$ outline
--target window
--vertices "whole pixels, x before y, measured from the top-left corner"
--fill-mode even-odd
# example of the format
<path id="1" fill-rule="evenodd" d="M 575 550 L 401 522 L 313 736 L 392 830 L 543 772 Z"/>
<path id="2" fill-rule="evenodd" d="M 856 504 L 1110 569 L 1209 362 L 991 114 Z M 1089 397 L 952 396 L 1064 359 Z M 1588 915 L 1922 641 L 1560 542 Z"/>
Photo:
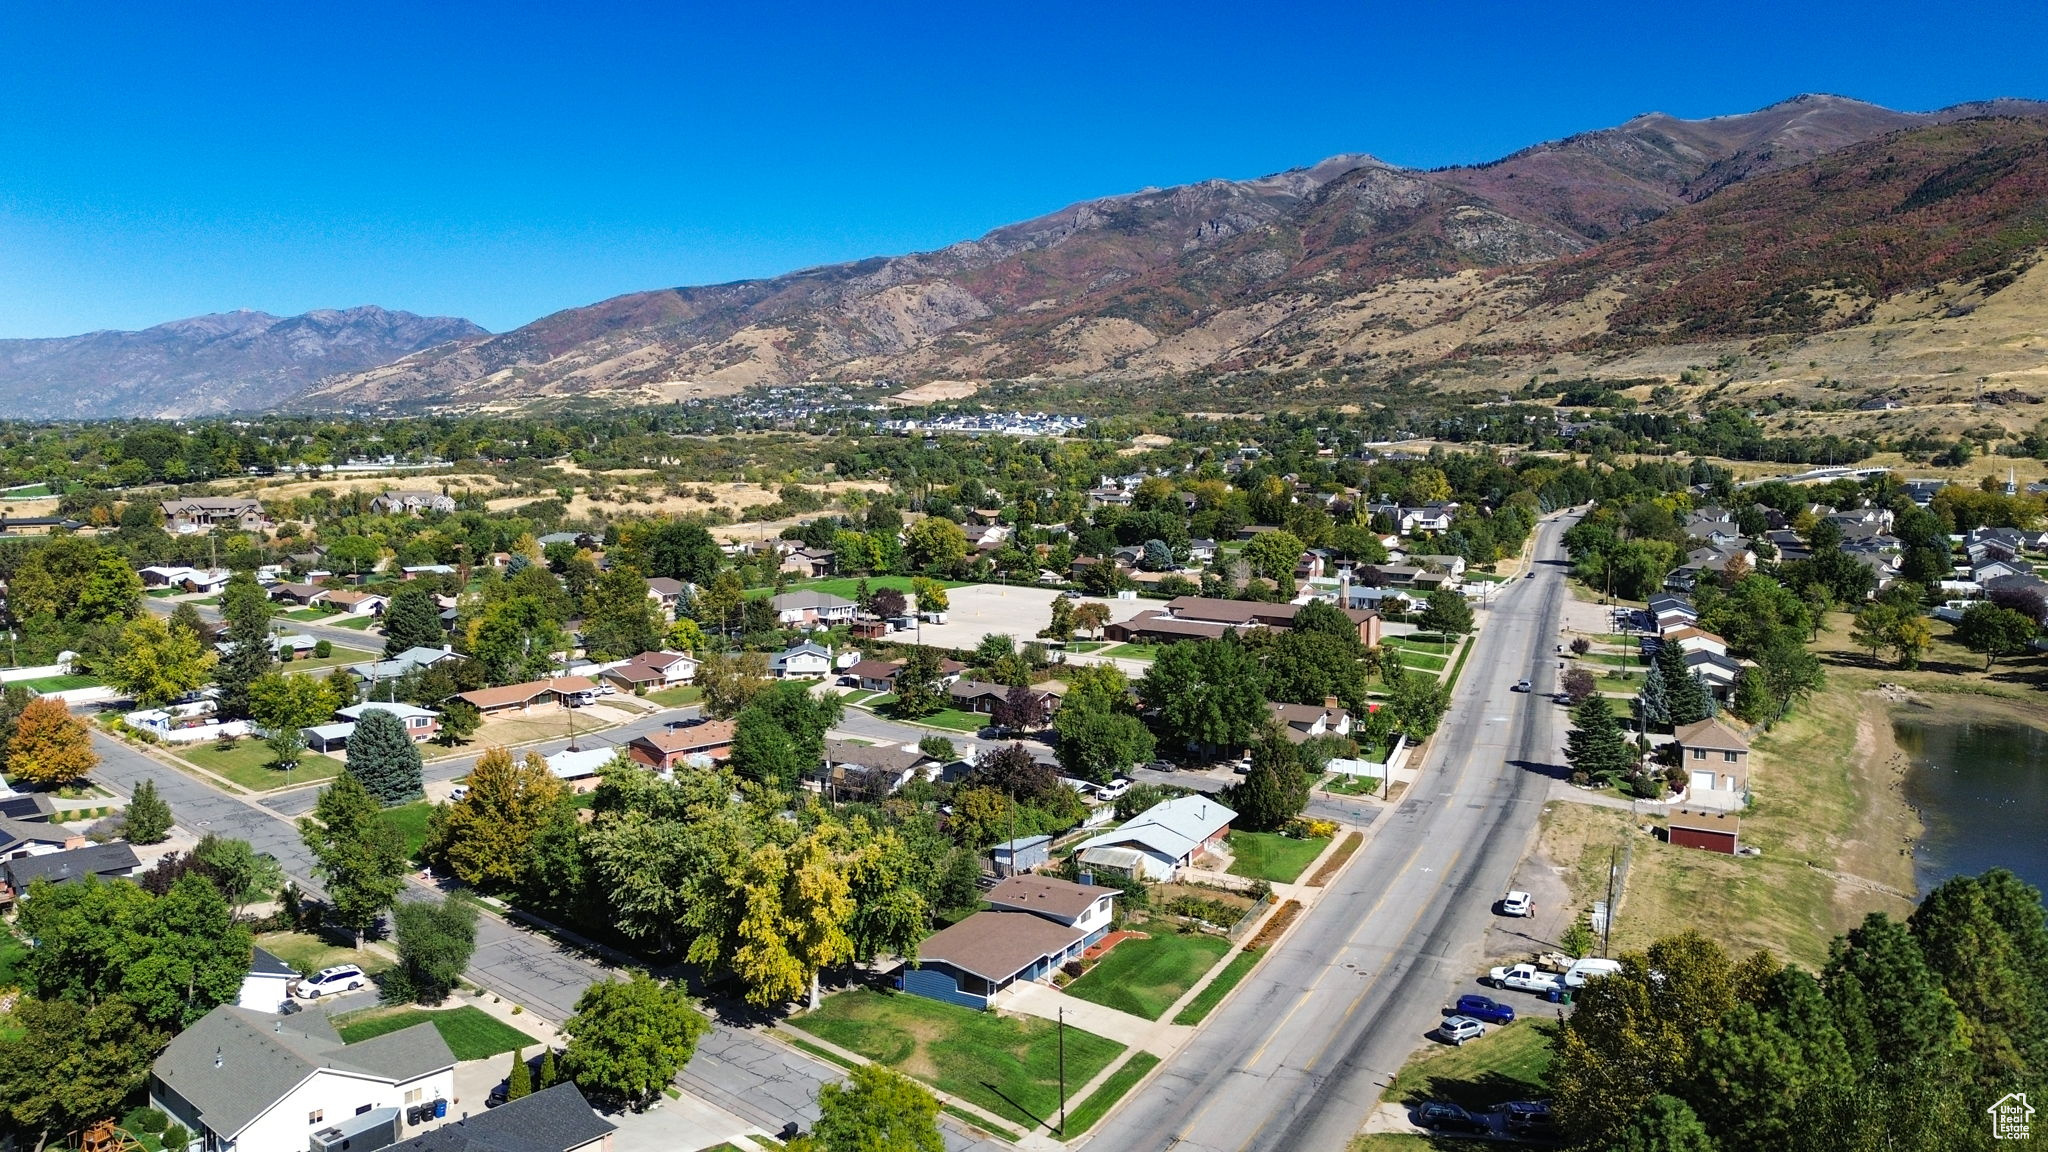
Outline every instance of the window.
<path id="1" fill-rule="evenodd" d="M 1736 762 L 1738 758 L 1737 752 L 1733 751 L 1724 751 L 1724 761 L 1730 763 Z"/>
<path id="2" fill-rule="evenodd" d="M 1702 748 L 1694 748 L 1690 750 L 1693 759 L 1706 759 L 1706 750 Z"/>
<path id="3" fill-rule="evenodd" d="M 410 1105 L 419 1103 L 423 1096 L 424 1088 L 416 1088 L 406 1092 L 404 1099 L 405 1104 Z"/>
<path id="4" fill-rule="evenodd" d="M 313 1110 L 308 1113 L 308 1125 L 314 1125 L 321 1123 L 324 1118 L 324 1110 Z"/>
<path id="5" fill-rule="evenodd" d="M 369 1112 L 374 1108 L 374 1103 L 366 1103 L 355 1109 L 355 1115 L 361 1115 Z"/>

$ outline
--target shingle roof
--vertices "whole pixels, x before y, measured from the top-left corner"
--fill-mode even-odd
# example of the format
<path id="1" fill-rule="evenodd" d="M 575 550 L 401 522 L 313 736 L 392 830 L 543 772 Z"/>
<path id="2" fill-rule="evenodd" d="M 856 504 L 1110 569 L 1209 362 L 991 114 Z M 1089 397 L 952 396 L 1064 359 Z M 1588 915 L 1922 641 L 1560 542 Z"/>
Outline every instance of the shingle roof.
<path id="1" fill-rule="evenodd" d="M 1748 751 L 1749 747 L 1744 737 L 1717 719 L 1710 718 L 1690 725 L 1681 726 L 1674 730 L 1674 736 L 1679 746 L 1688 748 L 1695 747 L 1714 750 Z"/>
<path id="2" fill-rule="evenodd" d="M 13 859 L 3 865 L 12 885 L 20 892 L 36 879 L 46 879 L 53 883 L 61 884 L 90 875 L 126 874 L 139 866 L 139 861 L 130 845 L 123 841 L 90 845 L 81 848 Z"/>
<path id="3" fill-rule="evenodd" d="M 580 676 L 566 676 L 547 680 L 479 690 L 461 694 L 459 698 L 466 700 L 481 709 L 528 701 L 549 692 L 577 693 L 594 691 L 596 684 L 588 678 Z"/>
<path id="4" fill-rule="evenodd" d="M 1014 912 L 981 911 L 925 939 L 917 948 L 922 963 L 941 961 L 994 982 L 1006 981 L 1045 957 L 1065 951 L 1085 934 L 1079 930 L 1033 914 Z"/>
<path id="5" fill-rule="evenodd" d="M 595 1142 L 616 1130 L 616 1126 L 596 1114 L 573 1082 L 566 1082 L 386 1147 L 379 1152 L 564 1152 Z"/>
<path id="6" fill-rule="evenodd" d="M 279 958 L 261 947 L 255 947 L 252 951 L 251 973 L 258 975 L 271 975 L 298 976 L 298 972 Z"/>
<path id="7" fill-rule="evenodd" d="M 1171 860 L 1186 858 L 1211 836 L 1230 823 L 1237 813 L 1210 797 L 1197 794 L 1161 802 L 1118 829 L 1083 842 L 1079 847 L 1083 850 L 1099 846 L 1111 847 L 1138 844 Z"/>
<path id="8" fill-rule="evenodd" d="M 1058 878 L 1032 875 L 1019 875 L 1006 878 L 987 894 L 986 901 L 999 908 L 1030 912 L 1065 920 L 1072 920 L 1088 910 L 1101 896 L 1117 894 L 1117 889 L 1075 883 Z"/>
<path id="9" fill-rule="evenodd" d="M 342 1045 L 323 1014 L 303 1013 L 282 1017 L 223 1004 L 174 1038 L 152 1067 L 159 1079 L 197 1109 L 206 1126 L 231 1139 L 316 1071 L 329 1068 L 400 1083 L 454 1065 L 455 1059 L 445 1040 L 431 1024 L 420 1024 L 354 1045 Z"/>

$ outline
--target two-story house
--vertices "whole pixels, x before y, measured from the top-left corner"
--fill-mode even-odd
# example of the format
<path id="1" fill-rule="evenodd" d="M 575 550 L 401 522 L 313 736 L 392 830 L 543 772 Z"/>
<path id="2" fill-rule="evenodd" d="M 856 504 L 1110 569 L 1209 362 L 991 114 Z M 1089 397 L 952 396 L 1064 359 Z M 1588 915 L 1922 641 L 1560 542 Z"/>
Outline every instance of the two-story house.
<path id="1" fill-rule="evenodd" d="M 906 992 L 977 1009 L 987 1009 L 1003 991 L 1021 982 L 1048 980 L 1066 962 L 1075 958 L 1107 934 L 1117 890 L 1037 875 L 1016 875 L 1003 880 L 985 897 L 991 906 L 925 939 L 919 946 L 919 966 L 904 965 L 898 972 L 896 984 Z"/>

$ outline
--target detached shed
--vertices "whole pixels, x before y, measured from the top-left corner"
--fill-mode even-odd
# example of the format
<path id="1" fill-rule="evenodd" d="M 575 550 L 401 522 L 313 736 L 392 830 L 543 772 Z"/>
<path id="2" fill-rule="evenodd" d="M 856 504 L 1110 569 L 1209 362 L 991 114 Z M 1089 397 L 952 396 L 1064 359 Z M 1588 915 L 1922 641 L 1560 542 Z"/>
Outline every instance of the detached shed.
<path id="1" fill-rule="evenodd" d="M 1001 876 L 1011 876 L 1043 866 L 1048 862 L 1052 838 L 1049 834 L 1018 838 L 992 847 L 993 863 L 997 874 Z"/>
<path id="2" fill-rule="evenodd" d="M 1668 825 L 1668 839 L 1671 844 L 1732 855 L 1736 854 L 1739 846 L 1740 817 L 1727 812 L 1681 809 L 1670 814 Z"/>

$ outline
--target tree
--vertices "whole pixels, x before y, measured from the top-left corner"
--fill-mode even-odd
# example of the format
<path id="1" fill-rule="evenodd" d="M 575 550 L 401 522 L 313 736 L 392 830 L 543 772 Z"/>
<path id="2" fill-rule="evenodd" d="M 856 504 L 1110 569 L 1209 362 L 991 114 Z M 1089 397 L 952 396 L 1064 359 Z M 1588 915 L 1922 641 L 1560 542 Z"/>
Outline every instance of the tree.
<path id="1" fill-rule="evenodd" d="M 1003 659 L 1015 654 L 1016 646 L 1014 638 L 1007 634 L 991 633 L 982 636 L 973 653 L 973 661 L 977 666 L 985 668 L 991 667 Z"/>
<path id="2" fill-rule="evenodd" d="M 353 773 L 344 773 L 320 793 L 311 817 L 297 821 L 302 841 L 315 858 L 315 866 L 327 888 L 336 922 L 354 932 L 358 945 L 363 934 L 402 889 L 406 863 L 403 843 L 395 829 L 382 818 L 381 804 Z"/>
<path id="3" fill-rule="evenodd" d="M 533 845 L 570 797 L 568 787 L 549 769 L 540 754 L 531 751 L 519 762 L 504 748 L 491 748 L 480 758 L 466 780 L 468 790 L 462 799 L 438 809 L 425 854 L 470 886 L 492 893 L 509 892 L 525 878 Z"/>
<path id="4" fill-rule="evenodd" d="M 803 774 L 822 764 L 824 733 L 842 717 L 843 705 L 836 693 L 816 697 L 801 683 L 781 682 L 770 685 L 754 697 L 740 713 L 735 727 L 732 760 L 733 770 L 743 777 L 793 792 Z"/>
<path id="5" fill-rule="evenodd" d="M 218 713 L 223 720 L 237 720 L 250 718 L 249 686 L 274 666 L 269 627 L 275 608 L 250 573 L 235 573 L 222 593 L 222 615 L 227 624 L 226 635 L 227 651 L 215 667 L 215 680 L 218 690 Z"/>
<path id="6" fill-rule="evenodd" d="M 1418 621 L 1422 628 L 1439 632 L 1447 636 L 1465 634 L 1471 631 L 1473 624 L 1473 612 L 1462 594 L 1447 588 L 1441 588 L 1428 594 Z"/>
<path id="7" fill-rule="evenodd" d="M 919 884 L 922 861 L 895 829 L 870 830 L 865 821 L 857 818 L 850 832 L 858 847 L 844 861 L 849 896 L 854 910 L 847 927 L 855 961 L 872 962 L 878 955 L 889 954 L 915 959 L 917 946 L 927 931 L 931 908 Z"/>
<path id="8" fill-rule="evenodd" d="M 921 738 L 917 745 L 920 752 L 924 755 L 942 763 L 950 762 L 958 757 L 958 749 L 952 739 L 934 734 Z"/>
<path id="9" fill-rule="evenodd" d="M 1707 693 L 1686 667 L 1683 650 L 1676 643 L 1665 643 L 1658 650 L 1654 675 L 1663 681 L 1661 686 L 1669 722 L 1675 727 L 1694 724 L 1709 717 L 1711 708 Z"/>
<path id="10" fill-rule="evenodd" d="M 6 769 L 9 762 L 9 749 L 16 733 L 21 715 L 35 697 L 26 688 L 17 686 L 0 686 L 0 769 Z"/>
<path id="11" fill-rule="evenodd" d="M 1296 751 L 1277 726 L 1269 726 L 1252 750 L 1250 769 L 1244 780 L 1230 788 L 1225 797 L 1229 807 L 1237 813 L 1235 824 L 1251 831 L 1275 831 L 1302 813 L 1309 798 L 1312 782 L 1302 768 Z"/>
<path id="12" fill-rule="evenodd" d="M 1677 1097 L 1661 1094 L 1652 1098 L 1610 1146 L 1613 1152 L 1716 1152 L 1716 1145 L 1690 1105 Z"/>
<path id="13" fill-rule="evenodd" d="M 925 614 L 948 611 L 949 599 L 947 589 L 940 580 L 921 576 L 912 577 L 911 586 L 917 609 L 920 613 Z"/>
<path id="14" fill-rule="evenodd" d="M 694 680 L 702 689 L 705 714 L 718 718 L 728 718 L 738 715 L 754 697 L 769 686 L 767 660 L 759 653 L 709 653 L 700 665 Z"/>
<path id="15" fill-rule="evenodd" d="M 1174 559 L 1171 548 L 1162 540 L 1156 538 L 1145 541 L 1139 565 L 1142 570 L 1149 572 L 1164 572 L 1173 570 L 1178 567 Z"/>
<path id="16" fill-rule="evenodd" d="M 915 523 L 905 532 L 905 558 L 911 566 L 919 570 L 941 576 L 951 575 L 959 569 L 967 554 L 968 548 L 965 532 L 957 523 L 942 517 L 926 516 Z"/>
<path id="17" fill-rule="evenodd" d="M 1088 703 L 1077 706 L 1070 692 L 1068 700 L 1053 716 L 1053 727 L 1059 736 L 1054 751 L 1064 775 L 1105 784 L 1137 763 L 1151 758 L 1155 750 L 1154 738 L 1139 718 L 1129 710 L 1127 700 L 1120 708 Z"/>
<path id="18" fill-rule="evenodd" d="M 1065 597 L 1058 597 L 1053 600 L 1050 611 L 1050 620 L 1047 626 L 1037 633 L 1038 637 L 1061 643 L 1068 642 L 1076 628 L 1075 613 L 1072 601 Z"/>
<path id="19" fill-rule="evenodd" d="M 173 815 L 169 806 L 160 796 L 153 780 L 145 779 L 137 785 L 124 812 L 123 837 L 132 843 L 146 845 L 160 843 L 166 838 L 173 824 Z"/>
<path id="20" fill-rule="evenodd" d="M 1954 637 L 1966 647 L 1985 656 L 1988 671 L 1997 657 L 2014 655 L 2024 652 L 2039 630 L 2035 620 L 2020 612 L 1987 603 L 1979 603 L 1966 610 L 1954 629 Z"/>
<path id="21" fill-rule="evenodd" d="M 698 585 L 708 585 L 719 572 L 724 558 L 716 541 L 704 525 L 692 521 L 663 519 L 629 522 L 621 528 L 619 543 L 625 562 L 651 577 L 667 577 Z"/>
<path id="22" fill-rule="evenodd" d="M 451 697 L 441 702 L 438 730 L 435 735 L 435 741 L 443 746 L 452 747 L 467 742 L 481 726 L 482 718 L 480 710 L 467 700 Z"/>
<path id="23" fill-rule="evenodd" d="M 1413 742 L 1425 741 L 1435 732 L 1449 706 L 1450 686 L 1439 681 L 1432 675 L 1404 675 L 1393 683 L 1390 699 L 1385 706 L 1391 713 L 1392 730 L 1402 732 Z"/>
<path id="24" fill-rule="evenodd" d="M 394 713 L 371 705 L 362 712 L 349 738 L 346 769 L 348 775 L 360 781 L 368 792 L 387 806 L 409 801 L 423 796 L 422 761 L 419 749 L 407 733 L 403 722 Z"/>
<path id="25" fill-rule="evenodd" d="M 1670 724 L 1669 702 L 1664 677 L 1653 668 L 1645 681 L 1634 702 L 1633 709 L 1644 731 L 1648 732 L 1653 727 L 1664 727 Z"/>
<path id="26" fill-rule="evenodd" d="M 1098 601 L 1081 601 L 1073 608 L 1073 622 L 1075 628 L 1090 632 L 1094 639 L 1100 640 L 1102 630 L 1110 621 L 1111 613 L 1108 605 Z"/>
<path id="27" fill-rule="evenodd" d="M 82 778 L 99 763 L 97 755 L 92 749 L 90 733 L 82 721 L 73 716 L 62 700 L 41 696 L 29 703 L 22 711 L 8 745 L 7 768 L 13 776 L 34 785 L 48 787 L 69 785 Z"/>
<path id="28" fill-rule="evenodd" d="M 2048 935 L 2039 893 L 2002 868 L 1978 876 L 1951 878 L 1929 893 L 1908 921 L 1930 968 L 1940 975 L 1945 989 L 1966 1022 L 1965 1035 L 1974 1082 L 1983 1090 L 2017 1082 L 2048 1064 Z"/>
<path id="29" fill-rule="evenodd" d="M 939 684 L 942 673 L 942 657 L 937 649 L 919 645 L 910 648 L 895 681 L 896 690 L 895 713 L 901 717 L 913 719 L 933 714 L 944 706 L 945 699 Z"/>
<path id="30" fill-rule="evenodd" d="M 815 1008 L 820 969 L 850 960 L 854 947 L 848 929 L 854 910 L 846 875 L 832 858 L 826 841 L 837 830 L 825 827 L 808 833 L 787 848 L 771 841 L 729 854 L 715 872 L 710 872 L 686 910 L 686 924 L 695 934 L 686 956 L 706 968 L 728 970 L 745 985 L 747 1002 L 764 1007 L 786 1003 L 810 993 Z"/>
<path id="31" fill-rule="evenodd" d="M 1353 631 L 1350 636 L 1333 636 L 1326 632 L 1293 630 L 1257 635 L 1254 650 L 1261 658 L 1262 690 L 1268 701 L 1317 704 L 1332 696 L 1352 712 L 1363 712 L 1367 689 L 1365 668 L 1360 659 L 1360 647 Z"/>
<path id="32" fill-rule="evenodd" d="M 1040 695 L 1028 686 L 1020 684 L 1014 686 L 992 707 L 991 720 L 997 727 L 1011 731 L 1020 731 L 1038 727 L 1044 716 Z"/>
<path id="33" fill-rule="evenodd" d="M 1858 1076 L 1898 1085 L 1921 1070 L 1946 1067 L 1963 1052 L 1962 1018 L 1907 926 L 1881 913 L 1870 913 L 1861 924 L 1831 944 L 1821 983 L 1844 1038 L 1850 1061 Z"/>
<path id="34" fill-rule="evenodd" d="M 381 995 L 388 1002 L 412 1002 L 437 1005 L 456 987 L 474 952 L 478 912 L 474 904 L 452 893 L 437 901 L 402 901 L 393 909 L 397 935 L 398 965 L 386 975 Z"/>
<path id="35" fill-rule="evenodd" d="M 112 688 L 133 698 L 140 707 L 160 707 L 206 684 L 217 657 L 204 647 L 197 636 L 182 629 L 172 629 L 160 618 L 146 614 L 131 620 L 122 628 L 120 649 L 99 671 L 103 680 Z"/>
<path id="36" fill-rule="evenodd" d="M 562 1082 L 563 1078 L 558 1067 L 554 1048 L 550 1046 L 545 1048 L 535 1077 L 538 1087 L 543 1090 L 553 1087 Z"/>
<path id="37" fill-rule="evenodd" d="M 1871 602 L 1855 615 L 1850 636 L 1852 644 L 1870 650 L 1872 662 L 1876 661 L 1879 651 L 1892 645 L 1894 632 L 1902 616 L 1901 610 L 1887 602 Z"/>
<path id="38" fill-rule="evenodd" d="M 140 1020 L 133 1006 L 117 997 L 89 1006 L 71 1000 L 22 998 L 11 1011 L 11 1039 L 0 1040 L 0 1112 L 11 1129 L 33 1137 L 39 1150 L 55 1137 L 80 1130 L 98 1119 L 117 1114 L 123 1102 L 146 1082 L 153 1059 L 170 1037 Z"/>
<path id="39" fill-rule="evenodd" d="M 366 570 L 375 570 L 382 552 L 375 541 L 360 535 L 344 535 L 327 542 L 325 560 L 337 570 L 344 570 L 353 575 L 359 575 Z"/>
<path id="40" fill-rule="evenodd" d="M 1224 751 L 1248 746 L 1264 728 L 1268 712 L 1260 691 L 1258 667 L 1246 648 L 1232 639 L 1183 641 L 1164 648 L 1139 686 L 1139 695 L 1156 711 L 1162 736 L 1177 746 Z"/>
<path id="41" fill-rule="evenodd" d="M 827 1082 L 819 1090 L 820 1117 L 806 1141 L 815 1152 L 942 1152 L 946 1145 L 936 1119 L 939 1107 L 935 1096 L 907 1076 L 875 1064 L 863 1064 L 854 1068 L 844 1083 Z"/>
<path id="42" fill-rule="evenodd" d="M 1245 544 L 1242 554 L 1255 574 L 1270 580 L 1277 580 L 1294 573 L 1304 550 L 1304 546 L 1299 538 L 1284 530 L 1257 533 Z"/>
<path id="43" fill-rule="evenodd" d="M 1818 983 L 1801 968 L 1780 968 L 1765 985 L 1759 1004 L 1738 1003 L 1697 1041 L 1688 1095 L 1705 1126 L 1730 1148 L 1786 1148 L 1799 1146 L 1807 1135 L 1811 1118 L 1855 1081 L 1846 1046 Z"/>
<path id="44" fill-rule="evenodd" d="M 587 655 L 595 661 L 624 659 L 659 648 L 661 640 L 660 608 L 649 594 L 646 580 L 632 569 L 620 567 L 602 574 L 585 602 L 582 634 Z"/>
<path id="45" fill-rule="evenodd" d="M 334 695 L 330 683 L 308 675 L 292 675 L 273 669 L 250 684 L 247 691 L 250 718 L 267 733 L 279 767 L 291 767 L 304 747 L 301 729 L 326 722 L 340 705 Z"/>
<path id="46" fill-rule="evenodd" d="M 1579 704 L 1598 693 L 1597 682 L 1592 672 L 1582 667 L 1575 666 L 1566 670 L 1560 678 L 1561 687 L 1573 705 Z"/>
<path id="47" fill-rule="evenodd" d="M 235 923 L 227 903 L 217 888 L 203 876 L 191 875 L 179 878 L 163 896 L 139 903 L 120 925 L 122 944 L 116 959 L 122 997 L 136 1006 L 143 1019 L 154 1025 L 175 1029 L 188 1027 L 219 1004 L 235 1000 L 247 967 L 251 938 L 249 930 Z"/>
<path id="48" fill-rule="evenodd" d="M 231 914 L 239 918 L 244 906 L 252 902 L 265 899 L 280 889 L 285 879 L 281 864 L 270 854 L 258 854 L 247 841 L 207 833 L 191 851 L 191 857 L 220 891 L 231 907 Z"/>
<path id="49" fill-rule="evenodd" d="M 384 655 L 391 658 L 414 647 L 439 648 L 444 642 L 444 633 L 441 626 L 440 610 L 429 587 L 420 581 L 409 581 L 391 597 L 382 623 L 385 634 Z"/>
<path id="50" fill-rule="evenodd" d="M 515 1049 L 508 1072 L 505 1097 L 507 1102 L 523 1098 L 533 1092 L 532 1071 L 522 1047 Z"/>
<path id="51" fill-rule="evenodd" d="M 1817 657 L 1796 636 L 1779 632 L 1752 654 L 1756 667 L 1745 673 L 1745 682 L 1753 675 L 1760 681 L 1764 698 L 1769 701 L 1770 712 L 1763 716 L 1751 716 L 1752 720 L 1781 718 L 1797 702 L 1820 688 L 1826 675 Z M 1699 694 L 1706 695 L 1703 686 Z"/>
<path id="52" fill-rule="evenodd" d="M 579 997 L 575 1013 L 561 1028 L 570 1039 L 562 1057 L 565 1073 L 586 1093 L 641 1109 L 656 1098 L 690 1060 L 699 1038 L 709 1030 L 709 1022 L 693 1007 L 685 991 L 657 982 L 638 970 L 625 981 L 610 980 L 593 984 Z"/>
<path id="53" fill-rule="evenodd" d="M 1566 758 L 1576 781 L 1608 783 L 1630 775 L 1639 764 L 1639 756 L 1613 716 L 1606 697 L 1595 694 L 1573 708 L 1574 729 L 1566 736 Z"/>
<path id="54" fill-rule="evenodd" d="M 885 587 L 875 592 L 872 599 L 871 610 L 877 616 L 886 620 L 899 618 L 907 614 L 908 602 L 904 593 L 894 588 Z"/>

